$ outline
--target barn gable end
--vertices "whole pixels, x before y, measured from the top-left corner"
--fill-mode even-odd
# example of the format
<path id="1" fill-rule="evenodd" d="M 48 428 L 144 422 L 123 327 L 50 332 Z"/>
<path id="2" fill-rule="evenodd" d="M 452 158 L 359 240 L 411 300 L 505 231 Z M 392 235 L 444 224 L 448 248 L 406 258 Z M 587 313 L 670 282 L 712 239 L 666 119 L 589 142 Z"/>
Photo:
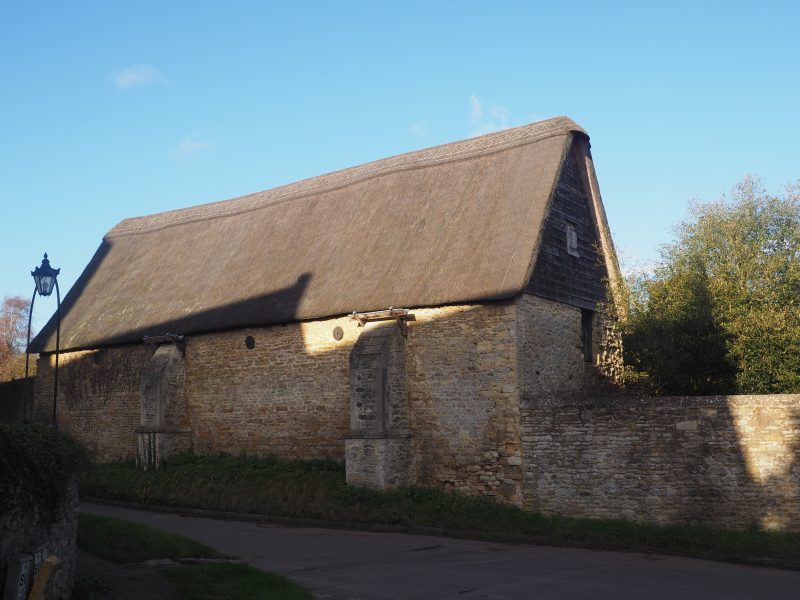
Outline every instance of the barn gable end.
<path id="1" fill-rule="evenodd" d="M 605 262 L 601 252 L 596 218 L 592 213 L 590 198 L 585 186 L 575 148 L 571 148 L 565 158 L 543 230 L 539 249 L 532 275 L 525 289 L 527 293 L 593 311 L 605 297 L 605 283 L 608 278 Z M 574 231 L 576 240 L 575 248 L 570 247 L 568 238 L 570 230 Z"/>

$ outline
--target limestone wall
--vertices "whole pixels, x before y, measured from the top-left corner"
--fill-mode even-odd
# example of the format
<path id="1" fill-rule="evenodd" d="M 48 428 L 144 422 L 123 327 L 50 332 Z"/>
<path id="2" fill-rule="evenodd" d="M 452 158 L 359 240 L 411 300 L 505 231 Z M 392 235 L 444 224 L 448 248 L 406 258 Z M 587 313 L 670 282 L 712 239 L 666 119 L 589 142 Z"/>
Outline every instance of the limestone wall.
<path id="1" fill-rule="evenodd" d="M 186 339 L 186 371 L 187 403 L 195 453 L 221 452 L 277 455 L 302 458 L 330 457 L 341 461 L 344 457 L 344 440 L 350 429 L 350 404 L 349 354 L 362 329 L 348 317 L 195 336 Z M 519 503 L 521 478 L 513 303 L 411 310 L 417 319 L 409 323 L 405 346 L 409 411 L 402 423 L 389 414 L 391 426 L 409 432 L 412 446 L 412 476 L 425 485 L 440 485 L 475 494 L 497 495 Z M 342 328 L 342 339 L 335 340 L 334 328 Z M 247 349 L 246 337 L 253 337 L 254 348 Z"/>
<path id="2" fill-rule="evenodd" d="M 618 397 L 587 400 L 542 400 L 522 408 L 526 465 L 525 507 L 550 514 L 625 519 L 663 523 L 704 524 L 729 528 L 761 527 L 800 530 L 800 395 L 667 397 L 638 399 Z"/>
<path id="3" fill-rule="evenodd" d="M 591 361 L 587 361 L 583 353 L 581 309 L 567 304 L 534 296 L 526 293 L 521 295 L 516 302 L 518 321 L 518 356 L 520 376 L 520 396 L 523 406 L 544 399 L 552 400 L 558 398 L 589 394 L 609 387 L 620 368 L 621 358 L 621 345 L 599 312 L 595 313 L 592 334 L 593 356 Z"/>
<path id="4" fill-rule="evenodd" d="M 358 334 L 357 322 L 344 317 L 339 318 L 192 336 L 186 340 L 186 380 L 187 408 L 195 453 L 270 454 L 294 458 L 328 458 L 342 460 L 344 456 L 344 438 L 350 426 L 348 362 L 349 352 Z M 342 340 L 336 340 L 333 333 L 336 326 L 343 330 Z M 247 348 L 247 337 L 253 337 L 253 349 Z"/>
<path id="5" fill-rule="evenodd" d="M 136 455 L 136 429 L 140 421 L 140 381 L 142 371 L 148 363 L 154 349 L 143 344 L 107 348 L 96 350 L 64 353 L 59 356 L 59 392 L 57 404 L 57 416 L 59 427 L 71 435 L 88 449 L 93 458 L 104 461 L 132 458 Z M 54 355 L 45 355 L 38 360 L 35 388 L 35 420 L 45 423 L 52 421 Z"/>
<path id="6" fill-rule="evenodd" d="M 516 356 L 516 310 L 513 302 L 471 306 L 458 306 L 415 310 L 416 320 L 410 323 L 407 341 L 407 368 L 413 454 L 417 479 L 420 484 L 442 486 L 467 493 L 493 496 L 516 503 L 521 503 L 521 464 L 518 374 Z"/>
<path id="7" fill-rule="evenodd" d="M 557 406 L 560 402 L 589 397 L 613 388 L 615 377 L 621 374 L 621 345 L 615 331 L 600 312 L 595 313 L 592 332 L 592 361 L 587 361 L 584 352 L 581 308 L 524 293 L 516 300 L 517 320 L 517 357 L 519 374 L 520 428 L 524 476 L 522 505 L 530 509 L 539 509 L 537 484 L 540 470 L 540 449 L 535 446 L 541 426 L 539 409 L 544 405 Z"/>
<path id="8" fill-rule="evenodd" d="M 185 339 L 185 381 L 187 420 L 195 453 L 270 454 L 300 458 L 344 458 L 344 441 L 350 429 L 349 355 L 362 329 L 348 317 L 330 319 L 191 336 Z M 485 494 L 520 503 L 522 481 L 516 351 L 516 304 L 512 302 L 411 310 L 416 320 L 409 323 L 407 337 L 403 337 L 408 411 L 388 415 L 390 427 L 411 436 L 411 477 L 423 485 L 438 485 L 474 494 Z M 140 421 L 140 378 L 154 351 L 152 346 L 136 345 L 62 354 L 58 421 L 101 461 L 132 457 L 136 454 L 136 429 Z M 47 420 L 53 390 L 49 356 L 40 360 L 36 393 L 39 418 Z M 343 331 L 339 340 L 333 335 L 337 326 Z"/>
<path id="9" fill-rule="evenodd" d="M 523 402 L 572 395 L 583 391 L 586 385 L 596 379 L 595 374 L 583 358 L 581 338 L 581 309 L 572 306 L 523 293 L 517 301 L 517 310 L 519 315 L 518 334 L 520 372 L 520 394 Z"/>

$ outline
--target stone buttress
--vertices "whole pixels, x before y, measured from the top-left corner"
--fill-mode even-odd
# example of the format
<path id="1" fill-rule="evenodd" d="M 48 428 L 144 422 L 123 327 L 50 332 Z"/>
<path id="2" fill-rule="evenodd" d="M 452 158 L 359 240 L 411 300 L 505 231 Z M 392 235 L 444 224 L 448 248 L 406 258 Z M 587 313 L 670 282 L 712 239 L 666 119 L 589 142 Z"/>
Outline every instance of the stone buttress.
<path id="1" fill-rule="evenodd" d="M 137 451 L 137 462 L 140 468 L 146 470 L 157 469 L 161 461 L 172 455 L 191 451 L 191 432 L 187 425 L 184 355 L 182 347 L 175 343 L 163 343 L 158 346 L 146 367 L 142 370 L 140 394 L 141 407 L 140 426 L 136 429 L 138 446 Z"/>
<path id="2" fill-rule="evenodd" d="M 350 353 L 349 365 L 350 377 L 350 413 L 351 429 L 345 441 L 346 475 L 348 484 L 384 489 L 412 483 L 411 462 L 411 443 L 407 389 L 405 339 L 397 322 L 393 320 L 367 323 Z"/>

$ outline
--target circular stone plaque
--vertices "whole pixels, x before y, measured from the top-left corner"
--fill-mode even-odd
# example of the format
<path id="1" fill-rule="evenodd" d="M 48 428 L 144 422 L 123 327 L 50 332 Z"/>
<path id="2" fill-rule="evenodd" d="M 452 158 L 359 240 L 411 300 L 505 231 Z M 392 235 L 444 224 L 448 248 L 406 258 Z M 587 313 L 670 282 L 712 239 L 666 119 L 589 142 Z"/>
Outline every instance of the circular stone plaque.
<path id="1" fill-rule="evenodd" d="M 343 337 L 343 330 L 341 327 L 337 326 L 333 329 L 333 335 L 334 339 L 338 341 L 342 339 Z"/>

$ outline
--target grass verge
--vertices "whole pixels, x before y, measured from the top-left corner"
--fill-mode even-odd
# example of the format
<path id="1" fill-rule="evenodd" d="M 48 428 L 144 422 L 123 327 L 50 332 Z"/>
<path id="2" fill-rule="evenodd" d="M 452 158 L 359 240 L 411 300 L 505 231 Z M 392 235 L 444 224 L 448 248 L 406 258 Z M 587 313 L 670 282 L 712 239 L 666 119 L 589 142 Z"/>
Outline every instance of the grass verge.
<path id="1" fill-rule="evenodd" d="M 410 487 L 384 492 L 346 486 L 343 466 L 331 461 L 287 461 L 271 458 L 237 458 L 223 455 L 206 457 L 188 456 L 176 457 L 166 462 L 161 470 L 150 472 L 138 471 L 132 463 L 96 465 L 86 473 L 81 487 L 83 495 L 157 505 L 288 517 L 323 519 L 341 523 L 386 524 L 422 528 L 438 528 L 455 535 L 495 540 L 625 551 L 652 552 L 745 563 L 800 568 L 800 535 L 757 530 L 739 531 L 683 526 L 653 526 L 626 521 L 548 517 L 491 501 L 428 488 Z"/>
<path id="2" fill-rule="evenodd" d="M 190 539 L 144 525 L 113 518 L 80 513 L 79 518 L 77 546 L 83 551 L 113 563 L 137 563 L 152 559 L 211 558 L 224 558 L 216 550 Z M 167 567 L 162 570 L 172 584 L 179 600 L 265 600 L 279 598 L 289 600 L 311 600 L 311 594 L 284 577 L 259 570 L 244 564 L 223 564 L 215 564 Z"/>
<path id="3" fill-rule="evenodd" d="M 152 559 L 170 559 L 175 560 L 186 557 L 217 558 L 223 557 L 217 551 L 196 541 L 147 526 L 109 517 L 86 514 L 79 514 L 77 544 L 80 549 L 108 561 L 121 564 L 141 562 Z"/>
<path id="4" fill-rule="evenodd" d="M 222 599 L 243 600 L 279 599 L 284 600 L 311 600 L 311 594 L 284 577 L 239 564 L 225 565 L 218 564 L 201 566 L 184 566 L 167 569 L 165 573 L 176 589 L 180 598 L 195 600 L 218 600 Z"/>

